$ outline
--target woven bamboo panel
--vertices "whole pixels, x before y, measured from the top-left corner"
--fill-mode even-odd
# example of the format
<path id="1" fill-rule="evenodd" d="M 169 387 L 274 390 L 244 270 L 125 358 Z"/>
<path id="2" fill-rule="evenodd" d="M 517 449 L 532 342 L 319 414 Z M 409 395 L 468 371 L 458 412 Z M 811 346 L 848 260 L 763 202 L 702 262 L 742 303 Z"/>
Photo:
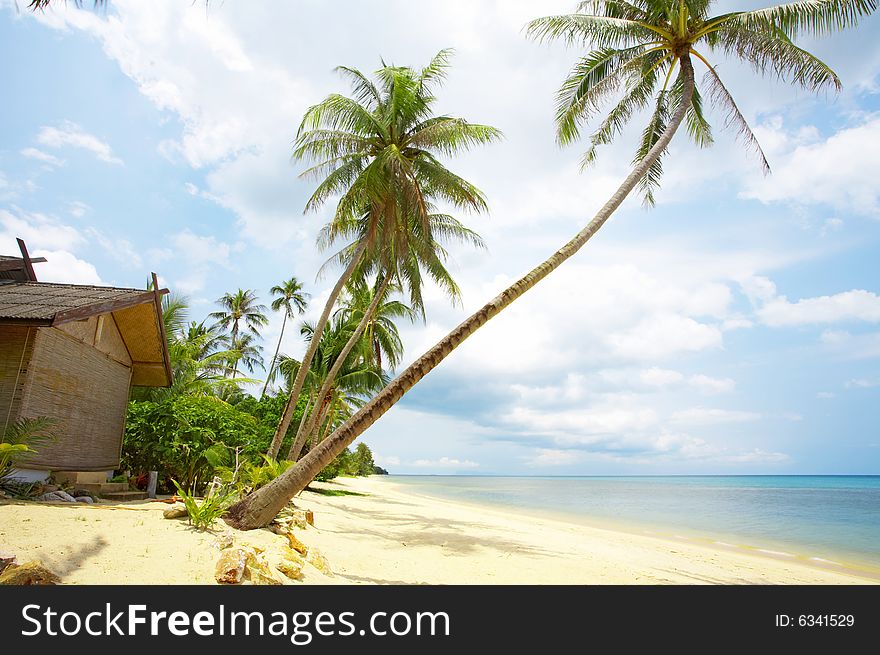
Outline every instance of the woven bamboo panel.
<path id="1" fill-rule="evenodd" d="M 99 331 L 96 331 L 97 338 L 95 343 L 95 347 L 117 361 L 130 366 L 132 361 L 112 314 L 108 314 L 101 317 L 96 318 L 96 323 L 103 317 L 103 325 Z"/>
<path id="2" fill-rule="evenodd" d="M 18 417 L 23 394 L 23 390 L 37 329 L 18 326 L 0 326 L 0 429 L 9 422 L 15 421 Z"/>
<path id="3" fill-rule="evenodd" d="M 166 386 L 168 382 L 164 367 L 164 356 L 156 309 L 154 304 L 143 304 L 115 312 L 113 314 L 132 359 L 133 377 L 132 384 L 139 386 Z"/>
<path id="4" fill-rule="evenodd" d="M 27 468 L 82 471 L 114 469 L 118 465 L 122 435 L 129 391 L 130 369 L 92 347 L 82 343 L 55 328 L 38 328 L 25 388 L 21 414 L 27 416 L 50 416 L 58 421 L 55 431 L 59 438 L 55 442 L 41 446 L 38 454 L 28 460 Z"/>
<path id="5" fill-rule="evenodd" d="M 58 329 L 72 336 L 88 345 L 92 345 L 115 360 L 128 366 L 131 366 L 131 359 L 111 313 L 109 313 L 79 321 L 74 321 L 60 325 Z"/>

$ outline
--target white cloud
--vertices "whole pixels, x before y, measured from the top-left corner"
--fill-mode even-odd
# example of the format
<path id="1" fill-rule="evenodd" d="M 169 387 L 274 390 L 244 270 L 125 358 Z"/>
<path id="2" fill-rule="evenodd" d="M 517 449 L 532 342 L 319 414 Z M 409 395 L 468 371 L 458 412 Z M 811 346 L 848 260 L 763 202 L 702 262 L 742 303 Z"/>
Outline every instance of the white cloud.
<path id="1" fill-rule="evenodd" d="M 91 209 L 89 205 L 83 202 L 79 201 L 71 201 L 68 205 L 68 210 L 71 215 L 77 218 L 81 218 L 87 214 Z"/>
<path id="2" fill-rule="evenodd" d="M 692 318 L 673 314 L 665 314 L 645 319 L 629 329 L 608 336 L 607 340 L 615 353 L 623 357 L 639 360 L 659 359 L 683 352 L 694 352 L 722 346 L 722 333 L 718 327 L 701 323 Z"/>
<path id="3" fill-rule="evenodd" d="M 836 394 L 833 392 L 821 391 L 816 393 L 816 397 L 819 399 L 831 399 L 836 397 Z"/>
<path id="4" fill-rule="evenodd" d="M 396 456 L 385 456 L 378 453 L 374 453 L 374 462 L 378 465 L 382 467 L 394 466 L 398 466 L 402 463 L 400 457 Z"/>
<path id="5" fill-rule="evenodd" d="M 651 407 L 639 407 L 625 399 L 610 399 L 587 408 L 579 409 L 558 409 L 554 411 L 548 411 L 522 406 L 515 406 L 500 419 L 505 423 L 529 434 L 548 436 L 561 443 L 571 444 L 578 443 L 593 443 L 596 435 L 617 435 L 647 430 L 659 424 L 658 413 Z"/>
<path id="6" fill-rule="evenodd" d="M 85 243 L 85 239 L 76 228 L 61 223 L 55 219 L 44 214 L 25 212 L 14 207 L 15 214 L 8 210 L 0 209 L 0 227 L 2 227 L 3 250 L 2 254 L 10 254 L 18 251 L 15 237 L 22 238 L 31 250 L 39 248 L 50 250 L 73 250 Z"/>
<path id="7" fill-rule="evenodd" d="M 831 233 L 839 231 L 844 227 L 844 220 L 836 217 L 827 219 L 823 223 L 820 232 L 821 236 L 825 236 Z"/>
<path id="8" fill-rule="evenodd" d="M 570 466 L 578 463 L 583 460 L 583 453 L 571 450 L 547 449 L 542 448 L 536 450 L 536 454 L 527 461 L 527 464 L 532 467 L 551 467 Z"/>
<path id="9" fill-rule="evenodd" d="M 819 138 L 817 132 L 801 128 L 796 132 L 786 131 L 780 123 L 762 126 L 755 131 L 759 139 L 773 154 L 773 175 L 750 183 L 742 195 L 747 198 L 754 198 L 766 203 L 780 201 L 798 204 L 823 203 L 841 211 L 853 212 L 880 217 L 880 187 L 876 182 L 876 171 L 880 170 L 880 151 L 874 145 L 880 141 L 880 115 L 870 115 L 859 125 L 840 130 L 826 138 Z"/>
<path id="10" fill-rule="evenodd" d="M 97 244 L 102 248 L 115 260 L 120 264 L 128 268 L 138 268 L 142 267 L 143 263 L 142 257 L 136 247 L 128 240 L 121 238 L 110 238 L 98 230 L 90 227 L 85 231 L 90 241 Z"/>
<path id="11" fill-rule="evenodd" d="M 880 386 L 880 380 L 873 380 L 861 378 L 859 379 L 851 379 L 845 383 L 846 388 L 872 388 Z"/>
<path id="12" fill-rule="evenodd" d="M 674 423 L 690 425 L 709 425 L 723 423 L 739 423 L 759 420 L 763 416 L 759 413 L 736 410 L 730 410 L 715 408 L 696 407 L 674 412 L 670 417 L 670 421 Z"/>
<path id="13" fill-rule="evenodd" d="M 20 154 L 28 158 L 36 160 L 48 165 L 49 166 L 60 167 L 65 165 L 65 161 L 38 149 L 31 147 L 20 150 Z"/>
<path id="14" fill-rule="evenodd" d="M 739 454 L 732 454 L 721 457 L 722 461 L 733 463 L 748 464 L 772 464 L 785 463 L 791 459 L 788 454 L 780 452 L 770 452 L 755 448 L 754 450 Z"/>
<path id="15" fill-rule="evenodd" d="M 38 213 L 27 213 L 17 208 L 13 208 L 16 213 L 0 209 L 0 255 L 18 255 L 18 246 L 15 238 L 23 238 L 32 257 L 45 257 L 47 262 L 34 265 L 39 281 L 78 284 L 102 284 L 101 279 L 94 265 L 76 256 L 74 252 L 86 243 L 86 239 L 76 228 L 60 223 L 57 219 Z"/>
<path id="16" fill-rule="evenodd" d="M 182 268 L 185 272 L 172 282 L 173 290 L 186 294 L 192 294 L 202 290 L 212 269 L 217 266 L 229 268 L 232 249 L 230 245 L 217 239 L 213 236 L 203 236 L 195 234 L 189 228 L 171 236 L 169 241 L 172 247 L 173 252 L 171 256 L 176 257 L 183 264 Z"/>
<path id="17" fill-rule="evenodd" d="M 727 378 L 715 378 L 702 374 L 697 374 L 692 376 L 688 379 L 688 383 L 703 393 L 712 394 L 724 393 L 732 391 L 735 387 L 736 383 L 733 379 Z"/>
<path id="18" fill-rule="evenodd" d="M 111 148 L 108 144 L 92 134 L 87 132 L 79 125 L 70 121 L 63 121 L 59 127 L 43 126 L 37 136 L 37 141 L 43 145 L 55 148 L 61 148 L 66 146 L 84 149 L 92 153 L 100 160 L 110 164 L 123 165 L 123 161 L 114 155 Z"/>
<path id="19" fill-rule="evenodd" d="M 880 322 L 880 295 L 865 290 L 858 289 L 827 296 L 802 299 L 792 303 L 783 295 L 766 302 L 756 313 L 763 323 L 776 327 L 853 321 Z"/>
<path id="20" fill-rule="evenodd" d="M 42 282 L 50 282 L 74 284 L 83 284 L 102 285 L 103 283 L 94 265 L 77 257 L 68 251 L 36 249 L 30 254 L 34 256 L 45 257 L 47 262 L 35 266 L 38 279 Z"/>
<path id="21" fill-rule="evenodd" d="M 650 386 L 664 387 L 682 381 L 684 377 L 681 373 L 677 371 L 652 367 L 641 372 L 639 378 L 642 382 Z"/>
<path id="22" fill-rule="evenodd" d="M 461 460 L 444 456 L 438 459 L 433 460 L 425 459 L 419 459 L 413 462 L 412 466 L 419 468 L 442 469 L 470 469 L 479 467 L 478 463 L 467 459 Z"/>

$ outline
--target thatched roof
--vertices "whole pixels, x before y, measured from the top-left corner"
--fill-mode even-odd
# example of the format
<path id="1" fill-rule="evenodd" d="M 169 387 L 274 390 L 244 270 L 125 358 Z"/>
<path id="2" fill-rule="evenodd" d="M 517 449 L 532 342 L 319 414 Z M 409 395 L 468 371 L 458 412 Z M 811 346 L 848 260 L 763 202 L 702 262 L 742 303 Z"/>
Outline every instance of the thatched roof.
<path id="1" fill-rule="evenodd" d="M 137 304 L 152 302 L 152 292 L 136 289 L 36 282 L 0 282 L 0 319 L 17 319 L 43 321 L 51 324 L 59 314 L 63 317 L 70 314 L 73 309 L 85 314 L 81 318 L 105 312 L 91 310 L 92 306 L 128 301 Z"/>
<path id="2" fill-rule="evenodd" d="M 166 288 L 156 292 L 139 289 L 7 280 L 0 279 L 0 325 L 24 325 L 54 327 L 103 315 L 112 315 L 132 360 L 132 384 L 140 386 L 171 386 L 170 364 L 158 296 L 169 292 Z"/>

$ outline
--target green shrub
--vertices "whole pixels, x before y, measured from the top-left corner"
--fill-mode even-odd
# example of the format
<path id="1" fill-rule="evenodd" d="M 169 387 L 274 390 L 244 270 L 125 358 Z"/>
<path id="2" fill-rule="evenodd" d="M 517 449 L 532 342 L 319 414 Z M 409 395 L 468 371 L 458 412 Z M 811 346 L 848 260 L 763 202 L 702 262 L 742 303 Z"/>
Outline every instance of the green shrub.
<path id="1" fill-rule="evenodd" d="M 217 519 L 221 517 L 233 500 L 234 494 L 218 491 L 209 494 L 199 503 L 194 496 L 186 491 L 176 480 L 172 480 L 178 494 L 183 499 L 187 512 L 190 525 L 201 530 L 208 530 Z"/>
<path id="2" fill-rule="evenodd" d="M 254 460 L 263 449 L 258 422 L 253 416 L 237 410 L 226 402 L 214 397 L 176 397 L 160 403 L 146 402 L 130 402 L 123 446 L 122 467 L 135 472 L 158 470 L 161 479 L 174 479 L 191 492 L 201 488 L 214 474 L 217 468 L 232 464 L 236 450 L 244 460 Z"/>
<path id="3" fill-rule="evenodd" d="M 9 425 L 0 437 L 0 487 L 7 488 L 18 487 L 11 478 L 11 473 L 19 463 L 26 463 L 29 454 L 37 452 L 33 447 L 56 439 L 52 429 L 56 422 L 53 418 L 45 417 L 37 417 L 35 418 L 20 418 Z"/>

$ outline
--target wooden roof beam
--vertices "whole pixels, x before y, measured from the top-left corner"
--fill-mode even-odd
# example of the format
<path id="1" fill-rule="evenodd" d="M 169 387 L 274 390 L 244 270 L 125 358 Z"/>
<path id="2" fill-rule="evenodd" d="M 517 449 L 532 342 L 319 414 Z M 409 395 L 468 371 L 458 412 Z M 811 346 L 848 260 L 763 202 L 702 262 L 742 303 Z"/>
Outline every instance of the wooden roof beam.
<path id="1" fill-rule="evenodd" d="M 53 327 L 70 322 L 86 319 L 97 315 L 110 313 L 147 303 L 154 302 L 157 297 L 169 293 L 168 288 L 155 291 L 148 291 L 124 298 L 105 301 L 71 309 L 61 311 L 56 314 L 52 322 Z M 161 309 L 159 315 L 161 324 Z M 158 305 L 161 307 L 161 300 Z"/>
<path id="2" fill-rule="evenodd" d="M 25 271 L 29 281 L 36 282 L 38 281 L 32 265 L 32 261 L 30 257 L 25 242 L 20 238 L 16 238 L 21 253 Z"/>
<path id="3" fill-rule="evenodd" d="M 25 270 L 25 264 L 23 259 L 17 258 L 0 260 L 0 272 L 5 271 Z M 30 258 L 31 263 L 44 263 L 48 260 L 42 257 Z"/>
<path id="4" fill-rule="evenodd" d="M 161 298 L 162 292 L 159 291 L 159 285 L 156 272 L 152 272 L 151 275 L 159 330 L 160 334 L 163 357 L 168 384 L 170 387 L 173 382 L 173 376 L 164 321 L 163 310 Z M 168 293 L 167 288 L 163 292 Z"/>

